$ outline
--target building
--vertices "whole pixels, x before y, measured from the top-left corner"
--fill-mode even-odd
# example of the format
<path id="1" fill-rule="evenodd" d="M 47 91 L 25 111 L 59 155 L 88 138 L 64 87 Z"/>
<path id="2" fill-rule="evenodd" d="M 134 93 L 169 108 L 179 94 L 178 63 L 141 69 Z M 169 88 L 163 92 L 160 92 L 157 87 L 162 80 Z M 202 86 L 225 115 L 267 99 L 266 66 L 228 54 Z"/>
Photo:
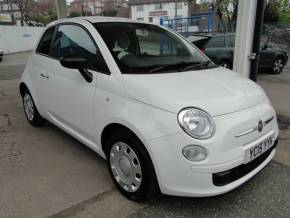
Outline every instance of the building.
<path id="1" fill-rule="evenodd" d="M 129 4 L 130 6 L 131 17 L 132 19 L 137 20 L 159 24 L 160 20 L 161 17 L 166 20 L 170 19 L 179 18 L 183 18 L 188 17 L 188 3 L 186 0 L 177 2 L 177 17 L 176 14 L 176 4 L 175 0 L 130 0 Z"/>
<path id="2" fill-rule="evenodd" d="M 117 9 L 122 8 L 128 8 L 129 6 L 127 1 L 125 0 L 105 0 L 104 5 L 105 10 Z"/>
<path id="3" fill-rule="evenodd" d="M 21 17 L 21 13 L 18 5 L 14 2 L 13 1 L 13 0 L 9 1 L 11 0 L 0 0 L 0 14 L 7 14 L 12 15 L 13 19 L 20 19 Z"/>
<path id="4" fill-rule="evenodd" d="M 70 8 L 71 12 L 76 12 L 82 15 L 98 15 L 102 13 L 104 9 L 104 0 L 73 0 L 75 1 L 71 2 Z"/>
<path id="5" fill-rule="evenodd" d="M 129 7 L 128 2 L 127 0 L 105 0 L 104 5 L 104 10 L 109 11 L 109 10 L 113 10 L 117 11 L 117 12 L 116 16 L 119 17 L 130 18 L 130 11 Z"/>

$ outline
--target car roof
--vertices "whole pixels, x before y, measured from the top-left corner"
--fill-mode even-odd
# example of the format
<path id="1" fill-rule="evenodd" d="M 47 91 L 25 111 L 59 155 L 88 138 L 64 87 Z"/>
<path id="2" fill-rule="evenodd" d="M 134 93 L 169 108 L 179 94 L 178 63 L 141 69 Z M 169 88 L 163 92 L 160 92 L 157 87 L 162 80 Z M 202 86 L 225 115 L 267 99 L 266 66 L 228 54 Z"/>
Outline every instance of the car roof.
<path id="1" fill-rule="evenodd" d="M 206 35 L 212 37 L 223 36 L 235 36 L 235 33 L 214 33 L 212 34 L 211 34 Z"/>
<path id="2" fill-rule="evenodd" d="M 92 23 L 107 22 L 128 22 L 133 23 L 131 22 L 136 23 L 145 23 L 140 21 L 129 19 L 129 18 L 113 17 L 96 16 L 93 16 L 89 17 L 83 17 L 81 18 L 87 20 Z"/>
<path id="3" fill-rule="evenodd" d="M 81 20 L 85 20 L 90 22 L 91 23 L 95 23 L 112 22 L 118 22 L 137 23 L 146 23 L 148 22 L 134 20 L 127 18 L 114 17 L 98 16 L 89 16 L 87 17 L 81 17 L 67 18 L 61 19 L 51 22 L 51 23 L 47 25 L 50 26 L 66 22 L 77 22 Z M 150 24 L 155 25 L 152 23 L 147 23 Z"/>

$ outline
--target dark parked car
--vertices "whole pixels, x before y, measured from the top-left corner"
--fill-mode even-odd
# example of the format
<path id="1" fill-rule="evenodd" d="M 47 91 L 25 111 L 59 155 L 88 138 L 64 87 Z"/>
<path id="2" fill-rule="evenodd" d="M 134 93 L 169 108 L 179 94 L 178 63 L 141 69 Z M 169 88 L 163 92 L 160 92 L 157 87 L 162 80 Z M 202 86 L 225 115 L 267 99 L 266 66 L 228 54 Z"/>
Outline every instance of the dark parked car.
<path id="1" fill-rule="evenodd" d="M 228 34 L 205 35 L 195 35 L 188 37 L 188 40 L 194 44 L 200 49 L 213 61 L 217 64 L 221 65 L 228 68 L 232 68 L 233 62 L 234 51 L 235 37 L 235 33 L 226 33 Z M 265 70 L 270 70 L 274 73 L 277 74 L 281 73 L 288 60 L 288 55 L 286 50 L 271 47 L 264 43 L 261 43 L 260 59 L 259 68 Z"/>
<path id="2" fill-rule="evenodd" d="M 4 52 L 0 49 L 0 63 L 2 60 Z"/>

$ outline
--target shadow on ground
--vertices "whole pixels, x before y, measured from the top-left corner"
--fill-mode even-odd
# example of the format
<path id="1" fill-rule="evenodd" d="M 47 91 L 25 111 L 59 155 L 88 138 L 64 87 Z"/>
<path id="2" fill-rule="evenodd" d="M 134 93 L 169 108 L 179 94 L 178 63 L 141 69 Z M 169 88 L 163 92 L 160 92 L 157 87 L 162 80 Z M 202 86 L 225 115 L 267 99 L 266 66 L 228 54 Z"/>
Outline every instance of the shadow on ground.
<path id="1" fill-rule="evenodd" d="M 289 128 L 290 124 L 290 117 L 285 116 L 281 115 L 277 115 L 277 118 L 280 131 L 281 130 L 285 130 Z"/>

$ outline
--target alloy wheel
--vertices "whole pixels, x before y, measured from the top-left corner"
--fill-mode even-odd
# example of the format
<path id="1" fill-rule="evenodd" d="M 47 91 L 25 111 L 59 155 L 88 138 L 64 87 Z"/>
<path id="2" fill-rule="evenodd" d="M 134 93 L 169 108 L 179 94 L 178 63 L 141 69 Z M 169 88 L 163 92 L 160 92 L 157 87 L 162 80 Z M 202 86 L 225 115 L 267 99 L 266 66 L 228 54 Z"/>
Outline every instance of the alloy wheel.
<path id="1" fill-rule="evenodd" d="M 275 60 L 273 65 L 273 69 L 274 73 L 280 73 L 282 71 L 283 65 L 284 67 L 283 60 L 279 58 Z"/>

